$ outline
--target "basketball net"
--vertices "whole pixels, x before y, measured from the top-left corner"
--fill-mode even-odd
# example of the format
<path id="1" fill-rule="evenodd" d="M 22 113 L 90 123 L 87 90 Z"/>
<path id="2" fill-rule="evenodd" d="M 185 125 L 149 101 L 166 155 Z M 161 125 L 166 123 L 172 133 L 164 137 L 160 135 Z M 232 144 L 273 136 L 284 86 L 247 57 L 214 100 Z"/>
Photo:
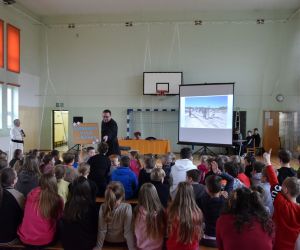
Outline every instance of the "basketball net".
<path id="1" fill-rule="evenodd" d="M 157 92 L 157 96 L 165 96 L 167 92 L 168 91 L 162 90 L 158 90 Z"/>

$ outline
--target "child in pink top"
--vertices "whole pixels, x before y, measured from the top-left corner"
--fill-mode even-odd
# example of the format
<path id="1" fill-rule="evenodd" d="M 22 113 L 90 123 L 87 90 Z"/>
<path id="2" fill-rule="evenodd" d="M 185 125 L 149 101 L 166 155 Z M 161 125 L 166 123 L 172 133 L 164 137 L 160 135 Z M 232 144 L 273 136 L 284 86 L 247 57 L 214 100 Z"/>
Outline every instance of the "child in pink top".
<path id="1" fill-rule="evenodd" d="M 138 178 L 140 170 L 141 169 L 140 156 L 137 151 L 130 151 L 130 156 L 129 154 L 130 160 L 130 169 L 135 173 Z"/>
<path id="2" fill-rule="evenodd" d="M 52 174 L 43 174 L 40 180 L 40 185 L 29 193 L 25 204 L 24 215 L 23 220 L 18 230 L 18 234 L 20 239 L 25 245 L 40 246 L 45 246 L 53 242 L 55 238 L 57 221 L 61 217 L 63 210 L 64 205 L 62 198 L 58 194 L 56 179 Z"/>
<path id="3" fill-rule="evenodd" d="M 208 162 L 207 163 L 208 157 L 209 156 L 203 155 L 200 158 L 200 165 L 197 166 L 197 167 L 200 172 L 199 183 L 206 185 L 205 184 L 205 177 L 208 172 L 209 172 L 209 167 L 210 169 Z"/>
<path id="4" fill-rule="evenodd" d="M 138 204 L 135 209 L 134 218 L 134 231 L 136 238 L 136 243 L 137 249 L 142 250 L 162 250 L 163 245 L 163 241 L 166 225 L 164 208 L 163 207 L 158 196 L 156 189 L 153 184 L 149 183 L 145 183 L 141 188 L 139 194 L 138 200 Z"/>

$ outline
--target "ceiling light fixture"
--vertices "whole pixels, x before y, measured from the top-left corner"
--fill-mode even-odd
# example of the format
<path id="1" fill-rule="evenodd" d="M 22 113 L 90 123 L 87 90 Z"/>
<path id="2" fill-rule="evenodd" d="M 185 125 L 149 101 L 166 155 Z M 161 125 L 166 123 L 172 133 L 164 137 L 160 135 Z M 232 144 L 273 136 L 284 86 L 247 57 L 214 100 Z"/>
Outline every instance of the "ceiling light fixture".
<path id="1" fill-rule="evenodd" d="M 130 21 L 131 22 L 126 22 L 125 25 L 127 27 L 132 27 L 133 25 L 134 24 Z"/>
<path id="2" fill-rule="evenodd" d="M 68 23 L 68 28 L 72 29 L 75 28 L 75 24 L 74 23 L 70 23 L 69 25 Z"/>
<path id="3" fill-rule="evenodd" d="M 259 24 L 264 24 L 265 20 L 263 19 L 257 19 L 256 23 Z"/>
<path id="4" fill-rule="evenodd" d="M 195 20 L 194 23 L 196 25 L 202 25 L 202 20 Z"/>

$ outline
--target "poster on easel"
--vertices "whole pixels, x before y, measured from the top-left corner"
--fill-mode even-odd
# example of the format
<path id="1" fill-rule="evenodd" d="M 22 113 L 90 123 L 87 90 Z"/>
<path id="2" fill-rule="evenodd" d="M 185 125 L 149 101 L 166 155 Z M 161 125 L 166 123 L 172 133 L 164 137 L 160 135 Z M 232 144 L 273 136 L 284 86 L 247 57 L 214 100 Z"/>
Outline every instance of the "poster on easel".
<path id="1" fill-rule="evenodd" d="M 82 145 L 85 144 L 94 144 L 99 142 L 99 127 L 98 123 L 75 123 L 77 124 L 73 124 L 73 143 Z"/>

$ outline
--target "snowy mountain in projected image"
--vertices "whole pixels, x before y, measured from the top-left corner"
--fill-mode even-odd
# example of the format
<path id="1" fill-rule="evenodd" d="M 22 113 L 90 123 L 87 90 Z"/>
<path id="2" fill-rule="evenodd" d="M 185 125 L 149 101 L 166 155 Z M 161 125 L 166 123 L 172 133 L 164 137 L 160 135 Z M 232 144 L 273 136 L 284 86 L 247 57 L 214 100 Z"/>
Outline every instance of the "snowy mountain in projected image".
<path id="1" fill-rule="evenodd" d="M 192 97 L 186 97 L 185 102 L 185 127 L 190 128 L 227 128 L 228 96 L 194 96 Z"/>

